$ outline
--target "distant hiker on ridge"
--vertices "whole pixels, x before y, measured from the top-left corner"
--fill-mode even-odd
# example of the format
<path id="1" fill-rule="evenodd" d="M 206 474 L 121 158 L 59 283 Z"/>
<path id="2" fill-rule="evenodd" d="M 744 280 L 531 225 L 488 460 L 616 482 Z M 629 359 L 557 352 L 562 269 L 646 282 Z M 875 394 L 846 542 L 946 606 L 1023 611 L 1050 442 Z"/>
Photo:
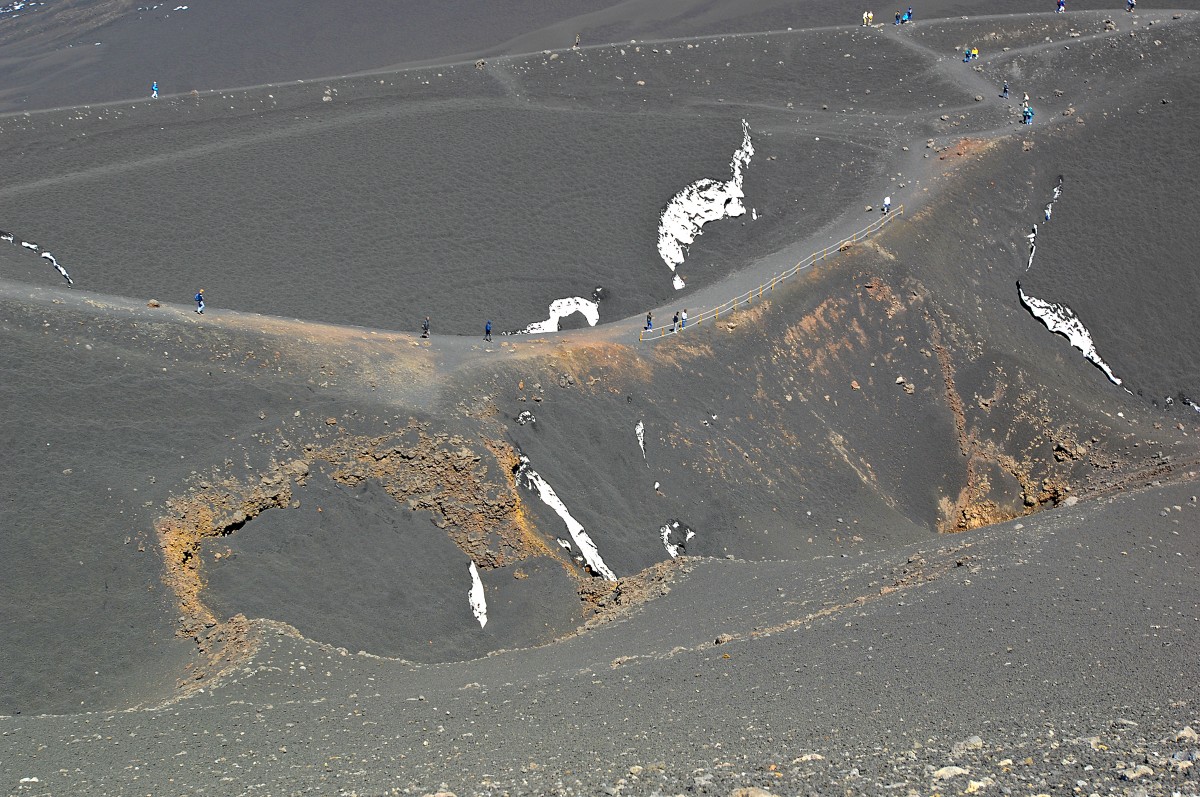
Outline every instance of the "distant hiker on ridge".
<path id="1" fill-rule="evenodd" d="M 898 9 L 895 14 L 895 20 L 894 25 L 901 25 L 901 19 L 902 13 Z"/>
<path id="2" fill-rule="evenodd" d="M 430 320 L 428 316 L 426 316 L 422 324 L 422 338 L 430 338 Z"/>
<path id="3" fill-rule="evenodd" d="M 200 289 L 194 298 L 197 305 L 195 312 L 199 314 L 203 314 L 205 308 L 204 295 L 203 289 Z"/>
<path id="4" fill-rule="evenodd" d="M 158 86 L 157 81 L 153 81 L 151 89 L 151 99 L 158 99 Z"/>
<path id="5" fill-rule="evenodd" d="M 1023 124 L 1031 125 L 1033 120 L 1034 115 L 1034 111 L 1031 106 L 1026 105 L 1023 111 Z"/>
<path id="6" fill-rule="evenodd" d="M 491 325 L 491 321 L 487 320 L 485 324 L 484 336 L 484 340 L 489 342 L 492 340 L 491 333 L 492 326 Z"/>
<path id="7" fill-rule="evenodd" d="M 1009 84 L 1007 80 L 1004 80 L 1002 92 L 999 96 L 1005 99 L 1009 98 Z"/>
<path id="8" fill-rule="evenodd" d="M 882 213 L 885 215 L 890 212 L 891 200 L 890 195 L 884 198 L 882 206 Z"/>
<path id="9" fill-rule="evenodd" d="M 674 315 L 671 329 L 672 333 L 676 331 L 679 325 L 680 318 L 678 310 Z"/>
<path id="10" fill-rule="evenodd" d="M 1066 9 L 1066 0 L 1057 0 L 1056 13 L 1065 13 Z"/>
<path id="11" fill-rule="evenodd" d="M 1127 0 L 1127 12 L 1133 12 L 1135 9 L 1137 0 Z"/>
<path id="12" fill-rule="evenodd" d="M 648 311 L 646 318 L 645 330 L 652 330 L 653 328 L 652 311 Z"/>
<path id="13" fill-rule="evenodd" d="M 685 307 L 680 314 L 680 329 L 686 328 L 687 316 L 687 311 Z"/>

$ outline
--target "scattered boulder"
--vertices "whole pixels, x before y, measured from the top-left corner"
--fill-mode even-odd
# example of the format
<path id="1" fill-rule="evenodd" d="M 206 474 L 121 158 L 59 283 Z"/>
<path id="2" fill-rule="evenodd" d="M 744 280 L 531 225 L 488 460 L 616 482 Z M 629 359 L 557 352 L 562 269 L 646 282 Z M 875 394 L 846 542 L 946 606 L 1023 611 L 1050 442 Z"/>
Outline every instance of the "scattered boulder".
<path id="1" fill-rule="evenodd" d="M 952 753 L 955 755 L 960 755 L 966 752 L 982 749 L 984 745 L 981 737 L 977 735 L 973 735 L 967 739 L 953 744 Z"/>
<path id="2" fill-rule="evenodd" d="M 969 770 L 962 767 L 950 765 L 936 770 L 933 774 L 934 781 L 948 780 L 960 776 L 969 774 Z"/>
<path id="3" fill-rule="evenodd" d="M 1154 770 L 1144 764 L 1140 764 L 1126 769 L 1121 772 L 1121 776 L 1123 780 L 1134 780 L 1141 777 L 1154 774 Z"/>
<path id="4" fill-rule="evenodd" d="M 151 308 L 159 308 L 162 304 L 156 299 L 153 298 L 147 301 L 147 306 Z"/>

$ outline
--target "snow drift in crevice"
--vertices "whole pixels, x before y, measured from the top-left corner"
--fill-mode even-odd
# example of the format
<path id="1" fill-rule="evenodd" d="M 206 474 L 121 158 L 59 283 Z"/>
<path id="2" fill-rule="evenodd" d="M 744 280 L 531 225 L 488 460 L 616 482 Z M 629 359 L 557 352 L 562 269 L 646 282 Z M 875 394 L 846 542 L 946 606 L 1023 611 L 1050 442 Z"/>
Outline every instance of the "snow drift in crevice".
<path id="1" fill-rule="evenodd" d="M 1061 196 L 1064 181 L 1064 177 L 1060 175 L 1054 188 L 1052 198 L 1043 210 L 1044 221 L 1049 223 L 1053 210 L 1053 206 Z M 1036 252 L 1036 243 L 1038 232 L 1038 228 L 1036 224 L 1032 228 L 1031 233 L 1026 236 L 1030 246 L 1026 270 L 1027 271 L 1031 270 Z"/>
<path id="2" fill-rule="evenodd" d="M 1068 339 L 1072 346 L 1082 352 L 1086 358 L 1103 371 L 1110 381 L 1119 386 L 1123 383 L 1097 353 L 1091 334 L 1071 309 L 1065 305 L 1042 300 L 1024 293 L 1019 281 L 1017 285 L 1022 305 L 1051 331 L 1062 335 Z"/>
<path id="3" fill-rule="evenodd" d="M 644 462 L 646 459 L 646 455 L 644 439 L 644 433 L 645 429 L 643 421 L 639 420 L 635 427 L 635 433 L 641 452 L 643 454 Z"/>
<path id="4" fill-rule="evenodd" d="M 676 558 L 682 553 L 686 553 L 686 543 L 692 539 L 695 535 L 694 531 L 676 519 L 659 528 L 660 538 L 665 549 L 672 559 Z"/>
<path id="5" fill-rule="evenodd" d="M 538 492 L 540 499 L 557 513 L 564 522 L 575 545 L 579 550 L 586 565 L 593 573 L 611 581 L 618 580 L 615 575 L 604 562 L 592 540 L 578 521 L 573 518 L 553 489 L 539 474 L 530 467 L 528 458 L 522 454 L 516 476 L 518 481 L 523 480 L 527 488 Z M 567 547 L 564 540 L 559 540 L 560 545 Z"/>
<path id="6" fill-rule="evenodd" d="M 472 586 L 468 593 L 468 599 L 472 612 L 480 624 L 481 628 L 486 626 L 488 620 L 486 602 L 483 586 L 476 563 L 470 562 L 469 569 L 472 581 Z"/>
<path id="7" fill-rule="evenodd" d="M 704 224 L 727 217 L 736 217 L 744 214 L 743 170 L 749 163 L 754 153 L 748 123 L 742 119 L 743 140 L 740 148 L 734 152 L 731 164 L 732 179 L 722 182 L 707 178 L 696 181 L 679 192 L 668 203 L 660 217 L 658 250 L 663 260 L 673 272 L 685 261 L 687 247 L 700 235 Z M 672 282 L 677 290 L 684 288 L 686 283 L 676 273 Z"/>
<path id="8" fill-rule="evenodd" d="M 533 334 L 559 331 L 559 320 L 576 312 L 583 314 L 590 326 L 595 326 L 599 321 L 598 303 L 581 297 L 572 297 L 555 300 L 549 307 L 549 318 L 545 321 L 534 323 L 514 334 Z"/>
<path id="9" fill-rule="evenodd" d="M 1053 332 L 1062 335 L 1091 362 L 1103 371 L 1111 382 L 1119 386 L 1123 384 L 1098 354 L 1090 333 L 1071 308 L 1063 304 L 1046 301 L 1026 294 L 1018 280 L 1017 285 L 1021 304 L 1036 318 Z M 1064 177 L 1059 175 L 1051 200 L 1044 208 L 1043 216 L 1045 223 L 1050 221 L 1054 205 L 1062 195 Z M 1030 243 L 1029 257 L 1026 268 L 1027 273 L 1031 268 L 1035 257 L 1038 228 L 1035 223 L 1030 234 L 1026 236 Z"/>
<path id="10" fill-rule="evenodd" d="M 73 281 L 66 269 L 58 262 L 54 255 L 49 252 L 42 250 L 39 244 L 26 241 L 17 241 L 14 235 L 11 233 L 0 231 L 0 241 L 10 242 L 15 244 L 19 243 L 21 247 L 40 254 L 41 258 L 48 260 L 55 269 L 66 281 L 69 286 L 73 286 Z"/>

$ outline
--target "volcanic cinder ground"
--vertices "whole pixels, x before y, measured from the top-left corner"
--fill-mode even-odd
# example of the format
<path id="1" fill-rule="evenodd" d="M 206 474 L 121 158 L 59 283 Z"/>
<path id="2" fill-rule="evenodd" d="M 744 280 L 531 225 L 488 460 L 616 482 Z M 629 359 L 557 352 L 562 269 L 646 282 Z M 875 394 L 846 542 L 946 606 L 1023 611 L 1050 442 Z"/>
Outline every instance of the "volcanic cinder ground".
<path id="1" fill-rule="evenodd" d="M 839 1 L 404 3 L 31 1 L 0 6 L 0 790 L 11 795 L 357 794 L 1200 795 L 1200 399 L 1196 195 L 1200 3 L 1079 2 L 931 0 L 907 23 Z"/>

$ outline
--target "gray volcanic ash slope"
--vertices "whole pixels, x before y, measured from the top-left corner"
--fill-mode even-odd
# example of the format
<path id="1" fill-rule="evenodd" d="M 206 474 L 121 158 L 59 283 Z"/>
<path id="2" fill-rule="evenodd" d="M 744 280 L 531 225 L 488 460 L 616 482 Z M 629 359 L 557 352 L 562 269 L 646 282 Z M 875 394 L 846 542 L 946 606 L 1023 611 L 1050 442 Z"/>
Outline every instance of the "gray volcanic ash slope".
<path id="1" fill-rule="evenodd" d="M 1195 338 L 1189 226 L 1163 199 L 1189 185 L 1196 15 L 1143 11 L 1106 26 L 1104 13 L 1042 15 L 694 40 L 532 56 L 429 74 L 421 70 L 293 88 L 213 95 L 146 108 L 81 109 L 0 120 L 12 167 L 1 225 L 61 256 L 76 286 L 14 243 L 0 243 L 3 427 L 0 672 L 0 758 L 6 793 L 123 794 L 176 791 L 409 793 L 718 793 L 753 785 L 774 793 L 877 794 L 891 790 L 1196 794 L 1198 490 L 1200 416 L 1182 400 L 1200 389 L 1185 341 Z M 467 331 L 496 304 L 517 309 L 496 327 L 516 326 L 598 272 L 519 258 L 557 238 L 618 253 L 598 328 L 548 335 L 429 338 L 341 324 L 423 314 Z M 722 179 L 752 112 L 744 204 L 763 216 L 712 221 L 687 253 L 688 291 L 676 292 L 654 246 L 662 203 L 701 177 Z M 505 247 L 483 278 L 387 269 L 399 250 L 487 249 L 465 234 L 470 183 L 495 193 L 479 205 L 497 225 L 526 218 L 506 200 L 551 185 L 535 235 L 490 230 Z M 883 193 L 906 211 L 882 230 L 740 308 L 651 343 L 636 338 L 647 305 L 661 325 L 679 306 L 697 314 L 876 218 Z M 401 127 L 427 176 L 395 224 L 352 188 L 390 173 L 392 200 L 403 199 L 404 172 L 374 163 Z M 1021 305 L 1023 293 L 1071 308 L 1122 387 Z M 1038 107 L 1035 126 L 1017 125 L 1016 102 L 993 97 L 1005 76 Z M 491 138 L 458 178 L 450 165 L 483 125 Z M 187 223 L 137 225 L 175 200 L 193 209 Z M 961 41 L 994 42 L 976 70 L 953 56 Z M 201 316 L 183 302 L 201 277 L 216 299 Z M 229 189 L 260 212 L 267 225 L 222 209 Z M 870 54 L 892 67 L 897 81 L 881 87 Z M 614 176 L 600 167 L 623 149 L 627 171 Z M 435 120 L 441 139 L 414 133 Z M 607 183 L 576 191 L 580 175 Z"/>

